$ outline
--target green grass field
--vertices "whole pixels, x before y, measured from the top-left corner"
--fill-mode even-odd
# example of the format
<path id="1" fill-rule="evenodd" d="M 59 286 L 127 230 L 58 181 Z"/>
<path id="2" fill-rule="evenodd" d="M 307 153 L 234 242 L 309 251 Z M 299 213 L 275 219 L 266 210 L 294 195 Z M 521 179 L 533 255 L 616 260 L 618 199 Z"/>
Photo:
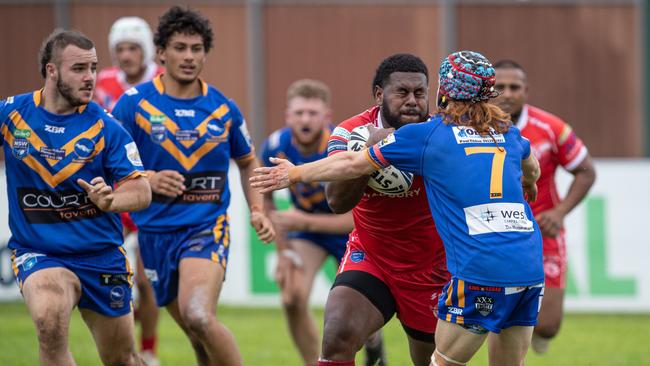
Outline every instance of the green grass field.
<path id="1" fill-rule="evenodd" d="M 529 352 L 526 365 L 650 365 L 650 315 L 593 315 L 571 314 L 566 316 L 561 333 L 551 346 L 548 354 L 542 357 Z M 273 308 L 242 308 L 222 307 L 218 310 L 220 318 L 235 334 L 246 365 L 262 365 L 299 366 L 300 362 L 291 342 L 280 310 Z M 21 303 L 0 303 L 0 366 L 38 365 L 37 344 L 33 327 L 25 306 Z M 163 365 L 194 365 L 194 357 L 188 342 L 169 316 L 163 312 L 160 325 L 159 354 Z M 90 334 L 76 311 L 72 321 L 70 336 L 70 346 L 78 365 L 100 365 Z M 393 319 L 385 329 L 384 335 L 390 366 L 410 366 L 406 341 L 399 323 Z M 470 365 L 487 365 L 486 351 L 484 346 Z M 317 311 L 318 319 L 322 323 L 322 311 Z M 359 356 L 357 364 L 362 364 Z"/>

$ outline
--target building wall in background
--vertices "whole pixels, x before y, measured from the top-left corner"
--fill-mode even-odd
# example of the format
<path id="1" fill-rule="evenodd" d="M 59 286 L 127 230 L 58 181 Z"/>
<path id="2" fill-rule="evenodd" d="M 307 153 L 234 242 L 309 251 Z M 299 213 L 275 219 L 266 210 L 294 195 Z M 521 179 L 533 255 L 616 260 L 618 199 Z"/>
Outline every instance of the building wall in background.
<path id="1" fill-rule="evenodd" d="M 504 5 L 504 1 L 493 1 L 497 5 L 473 5 L 466 1 L 459 1 L 455 8 L 455 47 L 480 50 L 491 59 L 510 58 L 520 61 L 528 71 L 531 87 L 531 102 L 560 116 L 570 123 L 596 156 L 634 157 L 643 156 L 644 140 L 641 41 L 640 6 L 638 2 L 617 1 L 618 5 L 603 5 L 603 1 L 593 2 L 541 5 L 539 1 Z M 376 66 L 384 57 L 397 52 L 411 52 L 421 56 L 430 68 L 432 102 L 437 88 L 435 73 L 445 50 L 441 40 L 443 28 L 441 1 L 414 1 L 411 6 L 386 0 L 374 5 L 367 1 L 336 2 L 316 1 L 310 5 L 296 1 L 263 1 L 262 50 L 264 80 L 260 82 L 265 107 L 265 121 L 249 121 L 251 129 L 268 133 L 283 125 L 286 87 L 295 79 L 307 77 L 321 79 L 330 85 L 333 92 L 334 122 L 338 122 L 365 109 L 372 104 L 370 85 Z M 42 81 L 38 73 L 37 52 L 42 40 L 55 26 L 54 6 L 47 3 L 21 5 L 14 1 L 7 5 L 0 2 L 0 98 L 41 87 Z M 215 48 L 209 56 L 202 76 L 238 102 L 246 115 L 251 115 L 250 85 L 256 85 L 255 80 L 248 84 L 247 1 L 219 1 L 214 3 L 198 1 L 187 1 L 211 19 L 215 32 Z M 139 15 L 153 25 L 168 6 L 149 1 L 98 1 L 72 1 L 67 4 L 69 25 L 88 34 L 96 43 L 101 68 L 110 65 L 107 40 L 110 24 L 120 16 Z"/>

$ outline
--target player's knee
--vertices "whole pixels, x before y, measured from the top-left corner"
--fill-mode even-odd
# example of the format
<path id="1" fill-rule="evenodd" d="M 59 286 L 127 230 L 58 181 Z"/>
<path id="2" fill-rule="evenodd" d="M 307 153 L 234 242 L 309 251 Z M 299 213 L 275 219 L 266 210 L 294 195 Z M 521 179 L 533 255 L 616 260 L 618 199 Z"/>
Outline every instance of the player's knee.
<path id="1" fill-rule="evenodd" d="M 65 317 L 61 312 L 53 311 L 47 311 L 46 313 L 36 317 L 35 320 L 34 319 L 39 343 L 42 349 L 54 351 L 64 347 L 67 341 L 67 329 L 68 325 Z"/>
<path id="2" fill-rule="evenodd" d="M 361 336 L 359 328 L 354 326 L 347 319 L 329 319 L 325 324 L 323 335 L 323 357 L 327 359 L 329 356 L 341 354 L 354 353 L 361 349 L 365 340 Z"/>
<path id="3" fill-rule="evenodd" d="M 137 366 L 145 364 L 141 357 L 135 352 L 135 348 L 130 350 L 126 350 L 122 352 L 111 352 L 102 360 L 105 366 Z"/>
<path id="4" fill-rule="evenodd" d="M 189 307 L 181 312 L 182 320 L 185 325 L 186 329 L 196 337 L 200 339 L 207 335 L 210 323 L 215 317 L 211 312 L 206 309 L 198 309 L 193 307 Z"/>
<path id="5" fill-rule="evenodd" d="M 293 294 L 289 296 L 282 296 L 282 305 L 287 313 L 294 314 L 302 312 L 307 311 L 308 307 L 308 298 L 299 294 Z"/>

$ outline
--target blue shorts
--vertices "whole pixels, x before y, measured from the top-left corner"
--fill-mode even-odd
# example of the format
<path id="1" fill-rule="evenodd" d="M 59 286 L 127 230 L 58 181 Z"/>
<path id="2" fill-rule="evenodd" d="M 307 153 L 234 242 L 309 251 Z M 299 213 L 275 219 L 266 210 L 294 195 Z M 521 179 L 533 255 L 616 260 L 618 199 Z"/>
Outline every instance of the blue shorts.
<path id="1" fill-rule="evenodd" d="M 290 239 L 302 239 L 313 243 L 322 248 L 335 258 L 339 264 L 342 258 L 345 253 L 348 239 L 348 235 L 327 234 L 308 232 L 291 232 L 286 236 Z"/>
<path id="2" fill-rule="evenodd" d="M 179 267 L 182 258 L 204 258 L 215 262 L 226 270 L 230 243 L 228 217 L 224 214 L 219 217 L 214 225 L 199 227 L 192 227 L 169 233 L 155 233 L 138 230 L 138 242 L 141 256 L 144 266 L 146 275 L 155 291 L 158 306 L 165 306 L 172 302 L 178 296 Z"/>
<path id="3" fill-rule="evenodd" d="M 474 330 L 483 328 L 494 333 L 498 333 L 503 329 L 513 326 L 534 326 L 537 322 L 537 317 L 543 295 L 543 283 L 534 286 L 506 287 L 484 286 L 466 282 L 454 277 L 446 284 L 439 299 L 438 308 L 438 315 L 439 319 L 458 324 Z"/>
<path id="4" fill-rule="evenodd" d="M 81 255 L 53 255 L 22 249 L 14 250 L 12 257 L 12 265 L 18 284 L 22 292 L 22 285 L 30 275 L 42 269 L 60 267 L 68 269 L 79 278 L 81 285 L 81 296 L 78 303 L 78 307 L 88 309 L 108 317 L 118 317 L 130 313 L 132 309 L 132 280 L 133 272 L 123 247 L 115 247 L 103 251 Z"/>

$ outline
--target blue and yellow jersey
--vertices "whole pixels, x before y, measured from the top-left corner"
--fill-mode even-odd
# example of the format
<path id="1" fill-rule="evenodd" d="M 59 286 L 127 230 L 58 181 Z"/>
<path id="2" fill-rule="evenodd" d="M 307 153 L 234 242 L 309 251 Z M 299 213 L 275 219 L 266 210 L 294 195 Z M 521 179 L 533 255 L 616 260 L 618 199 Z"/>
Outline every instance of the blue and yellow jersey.
<path id="1" fill-rule="evenodd" d="M 321 144 L 317 152 L 309 156 L 303 156 L 295 145 L 290 128 L 286 127 L 274 132 L 264 143 L 261 156 L 262 164 L 266 166 L 274 166 L 269 159 L 271 157 L 277 157 L 289 160 L 295 165 L 299 165 L 311 162 L 327 157 L 327 142 L 331 133 L 332 129 L 328 128 L 323 134 Z M 290 190 L 292 203 L 296 208 L 309 213 L 332 213 L 326 200 L 324 183 L 318 182 L 312 183 L 298 183 L 291 185 Z"/>
<path id="2" fill-rule="evenodd" d="M 408 171 L 424 177 L 430 208 L 445 247 L 449 272 L 457 278 L 482 285 L 505 286 L 527 286 L 542 283 L 544 279 L 541 236 L 530 208 L 523 196 L 521 162 L 530 155 L 530 142 L 521 136 L 520 131 L 512 126 L 507 133 L 481 136 L 472 128 L 443 123 L 441 117 L 437 116 L 424 123 L 406 125 L 367 151 L 367 157 L 376 167 L 392 165 L 401 170 Z"/>
<path id="3" fill-rule="evenodd" d="M 202 81 L 202 95 L 189 99 L 178 99 L 165 94 L 161 76 L 126 91 L 112 112 L 131 134 L 141 153 L 145 170 L 175 170 L 184 175 L 186 190 L 182 195 L 172 198 L 154 193 L 151 207 L 131 215 L 139 229 L 151 232 L 163 232 L 214 223 L 221 214 L 226 213 L 230 198 L 227 176 L 230 159 L 242 160 L 255 159 L 252 143 L 243 116 L 235 103 L 213 87 Z"/>
<path id="4" fill-rule="evenodd" d="M 12 97 L 0 103 L 0 141 L 5 151 L 9 209 L 9 224 L 12 234 L 8 247 L 14 249 L 22 249 L 49 254 L 75 254 L 95 252 L 122 244 L 122 227 L 118 214 L 103 212 L 91 202 L 86 193 L 75 181 L 80 178 L 88 182 L 100 175 L 109 185 L 142 175 L 142 166 L 136 145 L 126 131 L 102 108 L 93 102 L 78 108 L 76 112 L 66 115 L 53 114 L 40 107 L 42 90 Z"/>

